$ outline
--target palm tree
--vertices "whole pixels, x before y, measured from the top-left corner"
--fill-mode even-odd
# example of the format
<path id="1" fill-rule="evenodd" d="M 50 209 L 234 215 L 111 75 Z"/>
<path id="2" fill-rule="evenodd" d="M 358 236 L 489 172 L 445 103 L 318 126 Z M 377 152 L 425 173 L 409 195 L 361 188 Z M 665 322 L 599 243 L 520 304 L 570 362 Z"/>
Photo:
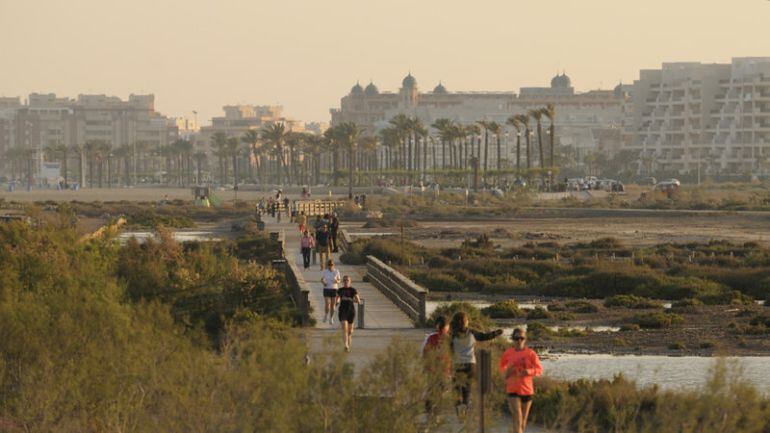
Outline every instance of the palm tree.
<path id="1" fill-rule="evenodd" d="M 469 147 L 467 143 L 468 137 L 472 138 L 470 148 L 472 154 L 473 152 L 473 140 L 478 137 L 479 139 L 478 143 L 479 147 L 476 152 L 476 156 L 478 159 L 480 152 L 480 138 L 481 128 L 475 124 L 471 124 L 464 127 L 464 160 L 463 165 L 467 167 L 469 162 L 468 153 Z"/>
<path id="2" fill-rule="evenodd" d="M 428 131 L 419 119 L 414 118 L 411 125 L 412 129 L 411 130 L 414 138 L 415 148 L 415 166 L 414 168 L 419 178 L 421 176 L 420 173 L 424 173 L 425 164 L 427 157 L 427 143 L 425 140 L 428 135 Z M 420 153 L 420 143 L 422 143 L 422 156 Z"/>
<path id="3" fill-rule="evenodd" d="M 362 130 L 353 122 L 345 122 L 336 126 L 337 132 L 336 134 L 342 144 L 348 149 L 349 161 L 348 171 L 349 183 L 349 199 L 353 199 L 353 194 L 352 190 L 353 186 L 353 173 L 354 169 L 355 155 Z"/>
<path id="4" fill-rule="evenodd" d="M 528 171 L 531 167 L 531 133 L 529 121 L 529 114 L 522 114 L 518 116 L 520 122 L 525 128 L 525 136 L 526 158 L 526 164 Z"/>
<path id="5" fill-rule="evenodd" d="M 214 154 L 218 157 L 221 176 L 220 180 L 222 184 L 226 184 L 227 178 L 227 164 L 222 162 L 227 156 L 226 149 L 228 136 L 223 132 L 215 132 L 211 137 L 211 146 L 215 149 Z"/>
<path id="6" fill-rule="evenodd" d="M 393 117 L 389 122 L 397 133 L 401 144 L 400 159 L 401 165 L 401 169 L 406 170 L 408 169 L 407 162 L 407 141 L 411 126 L 411 121 L 405 114 L 401 113 Z"/>
<path id="7" fill-rule="evenodd" d="M 550 150 L 550 166 L 555 168 L 554 155 L 555 131 L 555 115 L 556 117 L 555 106 L 552 104 L 547 104 L 547 106 L 541 110 L 544 116 L 548 117 L 549 123 L 549 136 L 550 144 L 549 142 Z"/>
<path id="8" fill-rule="evenodd" d="M 193 156 L 194 157 L 196 161 L 197 171 L 197 175 L 196 184 L 200 185 L 201 183 L 202 185 L 202 164 L 204 160 L 205 160 L 207 156 L 205 152 L 201 151 L 197 151 Z"/>
<path id="9" fill-rule="evenodd" d="M 441 143 L 442 153 L 442 169 L 446 169 L 446 146 L 449 136 L 448 132 L 452 125 L 452 120 L 445 118 L 438 118 L 431 126 L 438 131 L 439 139 Z"/>
<path id="10" fill-rule="evenodd" d="M 282 185 L 282 177 L 281 170 L 285 167 L 284 152 L 284 147 L 287 133 L 284 122 L 278 122 L 266 126 L 261 129 L 260 134 L 264 142 L 270 146 L 274 152 L 278 163 L 277 168 L 277 181 L 278 185 Z"/>
<path id="11" fill-rule="evenodd" d="M 522 124 L 519 118 L 519 115 L 513 115 L 507 119 L 506 123 L 516 129 L 516 164 L 517 176 L 520 172 L 520 146 L 521 130 Z"/>
<path id="12" fill-rule="evenodd" d="M 537 135 L 539 152 L 540 166 L 543 170 L 545 166 L 544 159 L 544 155 L 542 139 L 542 123 L 541 121 L 543 113 L 542 113 L 541 109 L 533 109 L 528 112 L 529 116 L 535 119 L 536 123 L 537 131 Z"/>
<path id="13" fill-rule="evenodd" d="M 477 121 L 476 124 L 483 130 L 484 136 L 484 153 L 483 172 L 485 175 L 488 168 L 488 137 L 490 130 L 491 122 L 485 121 Z M 480 151 L 475 155 L 480 158 Z"/>
<path id="14" fill-rule="evenodd" d="M 260 140 L 259 133 L 256 129 L 251 129 L 246 131 L 242 137 L 241 136 L 241 141 L 246 145 L 249 151 L 249 177 L 253 179 L 252 167 L 256 167 L 257 171 L 257 176 L 258 178 L 260 173 L 259 166 L 259 158 L 260 158 L 257 147 Z M 254 164 L 251 163 L 252 156 L 254 159 Z"/>
<path id="15" fill-rule="evenodd" d="M 58 158 L 61 163 L 62 171 L 62 175 L 65 187 L 68 183 L 68 153 L 69 149 L 66 145 L 62 144 L 57 144 L 48 147 L 47 150 L 53 158 Z"/>
<path id="16" fill-rule="evenodd" d="M 239 139 L 236 137 L 228 137 L 225 148 L 228 157 L 232 158 L 233 171 L 234 179 L 234 190 L 238 190 L 238 161 Z M 224 163 L 227 165 L 227 162 Z"/>
<path id="17" fill-rule="evenodd" d="M 85 159 L 86 150 L 84 144 L 77 144 L 72 147 L 72 149 L 78 156 L 79 183 L 80 187 L 85 187 L 85 172 L 84 168 L 85 164 L 84 158 Z"/>

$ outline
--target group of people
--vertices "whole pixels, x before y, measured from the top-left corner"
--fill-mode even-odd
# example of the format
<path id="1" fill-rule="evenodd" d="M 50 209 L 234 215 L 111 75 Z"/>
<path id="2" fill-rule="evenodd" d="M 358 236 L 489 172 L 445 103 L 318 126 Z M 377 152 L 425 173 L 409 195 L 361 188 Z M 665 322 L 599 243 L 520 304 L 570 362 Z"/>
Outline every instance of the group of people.
<path id="1" fill-rule="evenodd" d="M 320 269 L 324 271 L 324 264 L 331 258 L 331 254 L 339 251 L 338 238 L 338 234 L 340 221 L 336 214 L 317 215 L 315 220 L 312 225 L 312 233 L 308 223 L 308 217 L 302 212 L 297 217 L 298 227 L 301 234 L 300 244 L 303 260 L 303 268 L 308 269 L 312 263 L 316 264 L 316 256 L 318 256 L 320 263 Z"/>
<path id="2" fill-rule="evenodd" d="M 471 385 L 476 375 L 476 343 L 493 339 L 502 334 L 501 328 L 490 332 L 480 332 L 469 327 L 469 316 L 463 312 L 457 312 L 449 322 L 446 317 L 437 317 L 436 322 L 436 331 L 428 336 L 423 343 L 422 353 L 427 369 L 442 376 L 444 380 L 439 382 L 439 392 L 450 380 L 453 384 L 456 396 L 455 406 L 458 416 L 462 416 L 467 412 L 471 395 Z M 498 368 L 505 378 L 507 401 L 513 420 L 513 432 L 523 433 L 526 427 L 534 393 L 533 377 L 542 375 L 542 368 L 538 355 L 526 345 L 526 331 L 521 328 L 515 328 L 512 335 L 513 345 L 504 352 L 499 361 Z M 435 409 L 435 402 L 430 400 L 426 404 L 426 410 L 429 414 Z"/>

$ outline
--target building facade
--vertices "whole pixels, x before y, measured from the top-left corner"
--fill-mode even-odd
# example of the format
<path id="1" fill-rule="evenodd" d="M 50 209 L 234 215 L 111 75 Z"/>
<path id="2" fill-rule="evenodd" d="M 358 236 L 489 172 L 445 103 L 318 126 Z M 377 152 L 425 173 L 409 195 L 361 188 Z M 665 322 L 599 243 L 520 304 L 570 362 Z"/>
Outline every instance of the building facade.
<path id="1" fill-rule="evenodd" d="M 288 131 L 305 132 L 304 123 L 286 117 L 283 112 L 283 107 L 279 105 L 233 105 L 223 107 L 224 116 L 212 118 L 210 125 L 203 126 L 195 138 L 195 146 L 198 151 L 211 152 L 211 137 L 217 133 L 223 133 L 228 137 L 241 138 L 248 130 L 259 130 L 266 126 L 277 123 L 284 123 Z"/>
<path id="2" fill-rule="evenodd" d="M 770 170 L 770 57 L 758 58 L 734 58 L 730 64 L 664 63 L 660 69 L 640 71 L 639 79 L 633 83 L 623 107 L 623 147 L 639 154 L 639 172 L 644 174 L 659 172 L 687 174 L 727 175 L 740 174 L 767 175 Z"/>
<path id="3" fill-rule="evenodd" d="M 511 155 L 514 130 L 505 123 L 510 116 L 553 104 L 556 109 L 555 124 L 558 144 L 586 151 L 597 150 L 603 142 L 611 151 L 620 146 L 619 131 L 622 120 L 621 110 L 623 98 L 616 90 L 597 90 L 581 93 L 575 91 L 567 74 L 558 74 L 552 79 L 549 87 L 522 87 L 518 94 L 512 91 L 490 92 L 451 92 L 440 82 L 429 92 L 421 92 L 414 77 L 410 74 L 403 79 L 401 88 L 396 92 L 382 92 L 371 82 L 364 88 L 358 83 L 341 99 L 340 108 L 330 110 L 332 125 L 344 122 L 354 122 L 371 135 L 388 126 L 389 120 L 401 113 L 418 118 L 427 128 L 439 118 L 446 118 L 461 124 L 471 124 L 481 120 L 498 122 L 504 129 L 503 137 L 505 150 L 504 159 L 512 162 Z M 607 146 L 607 137 L 617 136 L 617 142 Z M 617 134 L 608 134 L 607 130 L 616 130 Z"/>
<path id="4" fill-rule="evenodd" d="M 34 159 L 42 166 L 46 148 L 57 146 L 73 147 L 83 145 L 91 141 L 102 141 L 113 148 L 140 143 L 150 149 L 158 149 L 171 143 L 178 138 L 178 128 L 166 117 L 154 110 L 154 95 L 130 95 L 126 101 L 114 96 L 98 95 L 80 95 L 75 99 L 57 97 L 55 94 L 30 94 L 25 104 L 20 103 L 19 98 L 3 98 L 0 102 L 0 152 L 4 154 L 10 149 L 26 149 L 35 154 Z"/>

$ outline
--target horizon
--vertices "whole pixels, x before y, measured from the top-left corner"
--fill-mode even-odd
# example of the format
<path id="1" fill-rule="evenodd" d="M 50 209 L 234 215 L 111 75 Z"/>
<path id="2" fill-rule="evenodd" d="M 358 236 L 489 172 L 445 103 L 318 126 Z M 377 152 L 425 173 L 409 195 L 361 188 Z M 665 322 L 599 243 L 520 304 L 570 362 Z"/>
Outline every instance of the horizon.
<path id="1" fill-rule="evenodd" d="M 595 0 L 577 5 L 567 0 L 547 4 L 512 4 L 493 0 L 484 7 L 469 9 L 459 2 L 428 1 L 415 4 L 402 0 L 360 7 L 350 0 L 333 0 L 322 5 L 305 0 L 260 4 L 234 0 L 217 6 L 200 1 L 171 0 L 160 4 L 144 0 L 118 5 L 89 0 L 66 2 L 31 1 L 23 3 L 0 0 L 0 46 L 5 54 L 5 67 L 0 70 L 0 96 L 27 98 L 30 93 L 51 93 L 72 98 L 80 94 L 103 94 L 125 98 L 130 94 L 155 94 L 157 111 L 172 117 L 190 117 L 197 110 L 200 125 L 221 114 L 223 105 L 282 105 L 287 117 L 307 122 L 329 122 L 329 113 L 357 81 L 366 86 L 371 79 L 382 91 L 396 91 L 405 75 L 411 71 L 422 91 L 430 91 L 439 81 L 453 91 L 515 91 L 522 87 L 547 86 L 555 73 L 567 72 L 576 90 L 611 89 L 620 82 L 631 84 L 642 69 L 659 69 L 664 62 L 728 63 L 732 58 L 770 55 L 765 44 L 770 32 L 763 23 L 770 6 L 766 1 L 745 0 L 739 3 L 743 20 L 725 19 L 723 3 L 686 0 L 672 4 L 660 0 L 619 6 L 609 0 Z M 549 18 L 516 20 L 516 16 Z"/>

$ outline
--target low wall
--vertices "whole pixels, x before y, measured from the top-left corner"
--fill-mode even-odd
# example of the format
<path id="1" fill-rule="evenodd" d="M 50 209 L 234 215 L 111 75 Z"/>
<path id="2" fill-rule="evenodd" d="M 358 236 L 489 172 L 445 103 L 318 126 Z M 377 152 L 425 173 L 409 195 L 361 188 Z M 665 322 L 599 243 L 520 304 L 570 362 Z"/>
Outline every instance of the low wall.
<path id="1" fill-rule="evenodd" d="M 349 250 L 349 246 L 352 242 L 350 238 L 350 237 L 345 230 L 340 230 L 338 233 L 337 241 L 339 246 L 339 249 L 344 252 L 346 252 Z"/>
<path id="2" fill-rule="evenodd" d="M 426 321 L 426 299 L 428 290 L 418 285 L 402 274 L 373 256 L 367 256 L 367 275 L 368 281 L 381 291 L 385 295 L 414 321 L 418 324 L 424 324 Z"/>

